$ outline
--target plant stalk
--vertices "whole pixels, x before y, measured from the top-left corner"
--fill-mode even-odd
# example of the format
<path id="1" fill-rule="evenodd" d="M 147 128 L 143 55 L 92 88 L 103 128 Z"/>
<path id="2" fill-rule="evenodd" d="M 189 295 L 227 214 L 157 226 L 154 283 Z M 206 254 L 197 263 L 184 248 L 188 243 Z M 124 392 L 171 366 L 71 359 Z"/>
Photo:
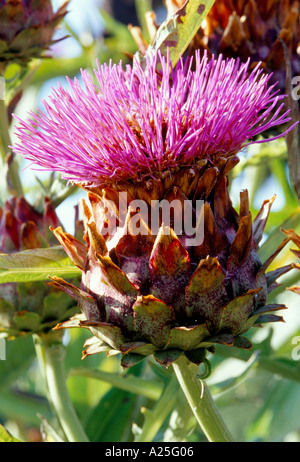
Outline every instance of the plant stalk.
<path id="1" fill-rule="evenodd" d="M 49 399 L 65 434 L 67 438 L 68 442 L 88 442 L 88 439 L 83 429 L 70 398 L 66 383 L 66 378 L 64 365 L 65 349 L 61 341 L 51 341 L 51 333 L 48 340 L 46 334 L 43 338 L 39 337 L 35 337 L 35 344 L 41 367 L 41 371 L 46 380 L 49 393 Z"/>
<path id="2" fill-rule="evenodd" d="M 136 437 L 135 442 L 151 442 L 161 427 L 167 417 L 172 410 L 176 402 L 178 389 L 178 384 L 176 379 L 173 376 L 163 392 L 160 398 L 152 410 L 150 410 L 143 408 L 142 409 L 145 419 L 143 427 L 141 433 Z"/>
<path id="3" fill-rule="evenodd" d="M 233 442 L 234 440 L 222 419 L 213 399 L 206 384 L 197 377 L 198 368 L 182 355 L 173 365 L 174 370 L 180 385 L 201 428 L 209 442 Z"/>
<path id="4" fill-rule="evenodd" d="M 69 374 L 71 376 L 83 376 L 98 380 L 100 380 L 110 384 L 115 387 L 139 395 L 144 396 L 147 398 L 155 401 L 158 400 L 161 395 L 163 387 L 161 384 L 153 380 L 148 380 L 137 377 L 128 374 L 124 375 L 106 372 L 106 371 L 91 369 L 81 368 L 76 369 L 72 369 Z"/>
<path id="5" fill-rule="evenodd" d="M 0 149 L 2 165 L 2 171 L 4 171 L 7 164 L 8 173 L 7 171 L 6 185 L 8 193 L 11 193 L 17 196 L 23 196 L 23 190 L 21 182 L 19 176 L 18 165 L 14 158 L 14 155 L 9 147 L 11 145 L 11 141 L 9 131 L 9 126 L 7 110 L 6 105 L 4 100 L 0 98 Z"/>

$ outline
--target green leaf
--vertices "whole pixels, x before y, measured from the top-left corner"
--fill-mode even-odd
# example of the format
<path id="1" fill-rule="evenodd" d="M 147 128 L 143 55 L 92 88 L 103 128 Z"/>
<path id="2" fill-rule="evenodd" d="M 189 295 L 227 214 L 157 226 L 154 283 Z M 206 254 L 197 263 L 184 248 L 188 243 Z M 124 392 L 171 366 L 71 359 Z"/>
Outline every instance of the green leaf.
<path id="1" fill-rule="evenodd" d="M 60 245 L 44 249 L 32 249 L 13 254 L 0 254 L 0 283 L 43 281 L 46 280 L 50 276 L 58 276 L 68 278 L 72 278 L 81 275 L 81 271 L 76 267 L 73 264 Z"/>
<path id="2" fill-rule="evenodd" d="M 27 428 L 34 427 L 39 427 L 41 423 L 41 420 L 39 416 L 43 415 L 43 418 L 54 423 L 54 417 L 48 401 L 41 396 L 31 393 L 23 393 L 18 390 L 14 391 L 12 388 L 10 391 L 1 391 L 0 398 L 1 416 L 4 421 L 9 421 L 18 422 L 19 425 L 23 425 Z M 24 379 L 27 380 L 26 374 L 24 374 Z M 0 442 L 2 441 L 0 435 Z"/>
<path id="3" fill-rule="evenodd" d="M 21 442 L 21 441 L 11 436 L 4 427 L 0 424 L 0 442 Z"/>
<path id="4" fill-rule="evenodd" d="M 131 427 L 132 423 L 131 419 L 133 408 L 135 401 L 135 396 L 127 392 L 114 388 L 113 388 L 102 398 L 89 415 L 86 426 L 86 431 L 91 442 L 120 442 L 122 435 L 126 430 Z"/>
<path id="5" fill-rule="evenodd" d="M 259 359 L 260 352 L 257 349 L 250 357 L 248 361 L 243 365 L 241 369 L 239 369 L 238 373 L 233 375 L 229 378 L 217 383 L 212 384 L 212 390 L 214 394 L 221 393 L 227 391 L 238 384 L 245 380 L 249 372 L 252 368 L 257 366 Z"/>
<path id="6" fill-rule="evenodd" d="M 91 442 L 119 442 L 131 440 L 133 436 L 131 433 L 131 429 L 135 403 L 137 398 L 132 393 L 116 388 L 111 388 L 98 402 L 91 410 L 88 415 L 86 421 L 85 429 Z M 138 378 L 142 373 L 144 367 L 141 364 L 131 369 L 127 376 Z"/>
<path id="7" fill-rule="evenodd" d="M 127 374 L 113 373 L 107 372 L 103 370 L 79 367 L 70 371 L 70 376 L 80 376 L 94 379 L 110 384 L 116 388 L 138 395 L 144 396 L 151 400 L 158 400 L 162 391 L 162 386 L 159 380 L 150 380 L 134 376 L 131 372 L 135 367 L 134 365 Z M 136 366 L 138 367 L 143 363 L 139 362 Z"/>
<path id="8" fill-rule="evenodd" d="M 206 16 L 216 0 L 190 0 L 184 4 L 184 6 L 162 24 L 158 30 L 154 42 L 147 48 L 147 55 L 151 57 L 152 56 L 159 51 L 166 57 L 169 49 L 169 57 L 173 67 L 187 48 L 194 36 L 197 32 Z M 142 56 L 138 56 L 142 64 L 144 60 Z"/>
<path id="9" fill-rule="evenodd" d="M 299 384 L 284 380 L 275 379 L 269 388 L 269 392 L 262 405 L 256 417 L 248 427 L 246 435 L 249 440 L 254 441 L 259 438 L 261 442 L 267 442 L 269 443 L 276 442 L 280 443 L 285 441 L 285 436 L 293 432 L 297 432 L 299 427 L 299 421 L 300 403 L 298 398 L 300 389 Z"/>

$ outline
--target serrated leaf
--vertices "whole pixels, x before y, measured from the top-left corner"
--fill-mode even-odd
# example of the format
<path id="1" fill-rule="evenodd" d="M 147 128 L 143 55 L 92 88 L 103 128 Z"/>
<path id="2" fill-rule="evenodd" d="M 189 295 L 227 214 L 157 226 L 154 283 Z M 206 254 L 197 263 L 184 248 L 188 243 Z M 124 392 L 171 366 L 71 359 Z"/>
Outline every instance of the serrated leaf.
<path id="1" fill-rule="evenodd" d="M 163 23 L 158 30 L 154 42 L 147 48 L 147 55 L 150 57 L 159 51 L 166 57 L 169 52 L 169 58 L 173 66 L 175 65 L 190 43 L 194 36 L 197 32 L 206 16 L 216 0 L 190 0 L 184 4 L 182 8 L 180 9 Z M 145 58 L 141 56 L 138 56 L 142 64 Z"/>
<path id="2" fill-rule="evenodd" d="M 17 282 L 25 282 L 42 281 L 47 280 L 48 276 L 58 276 L 68 278 L 72 278 L 81 275 L 81 271 L 76 267 L 73 264 L 60 245 L 44 249 L 32 249 L 13 254 L 0 254 L 0 283 Z"/>

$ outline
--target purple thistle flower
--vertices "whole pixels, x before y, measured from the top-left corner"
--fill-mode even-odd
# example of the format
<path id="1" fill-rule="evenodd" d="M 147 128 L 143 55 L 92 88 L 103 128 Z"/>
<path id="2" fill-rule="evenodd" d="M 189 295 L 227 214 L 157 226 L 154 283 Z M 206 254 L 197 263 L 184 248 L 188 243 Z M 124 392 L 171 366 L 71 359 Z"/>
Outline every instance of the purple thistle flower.
<path id="1" fill-rule="evenodd" d="M 121 62 L 117 65 L 111 63 L 100 66 L 95 70 L 96 84 L 86 70 L 81 72 L 84 89 L 77 79 L 67 79 L 70 86 L 69 92 L 60 85 L 54 90 L 49 98 L 50 102 L 43 101 L 46 112 L 30 112 L 28 121 L 19 120 L 17 134 L 21 142 L 14 147 L 15 151 L 43 169 L 62 172 L 62 177 L 75 183 L 94 186 L 122 180 L 156 178 L 161 174 L 178 166 L 189 166 L 204 158 L 214 160 L 215 156 L 231 157 L 250 144 L 267 141 L 271 139 L 256 140 L 257 135 L 271 128 L 289 121 L 288 112 L 282 113 L 283 104 L 277 103 L 285 97 L 274 90 L 274 86 L 268 86 L 270 76 L 264 74 L 259 65 L 249 74 L 249 61 L 243 64 L 238 60 L 208 59 L 206 54 L 201 58 L 198 51 L 194 59 L 180 60 L 174 69 L 168 60 L 159 55 L 147 63 L 146 73 L 136 59 L 123 70 Z M 157 72 L 157 60 L 161 69 Z"/>

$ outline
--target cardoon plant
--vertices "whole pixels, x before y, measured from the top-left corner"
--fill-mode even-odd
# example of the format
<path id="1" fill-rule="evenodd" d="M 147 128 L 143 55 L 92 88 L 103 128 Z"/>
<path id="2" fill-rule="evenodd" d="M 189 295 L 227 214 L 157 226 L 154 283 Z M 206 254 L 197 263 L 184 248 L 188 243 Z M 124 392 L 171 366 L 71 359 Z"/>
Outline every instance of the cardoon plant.
<path id="1" fill-rule="evenodd" d="M 16 151 L 44 168 L 61 171 L 63 177 L 88 190 L 92 212 L 83 201 L 86 246 L 70 237 L 59 228 L 54 229 L 55 234 L 73 261 L 82 271 L 81 291 L 57 278 L 52 283 L 72 296 L 81 304 L 85 318 L 78 323 L 90 329 L 99 341 L 86 350 L 86 354 L 105 349 L 122 351 L 122 364 L 126 368 L 151 353 L 161 363 L 167 366 L 185 352 L 187 357 L 198 364 L 204 359 L 206 348 L 211 348 L 216 342 L 249 349 L 252 344 L 242 336 L 251 326 L 282 319 L 268 312 L 285 307 L 266 304 L 268 290 L 276 275 L 265 273 L 277 251 L 265 262 L 260 262 L 257 252 L 272 201 L 266 201 L 253 223 L 249 208 L 247 190 L 242 191 L 239 214 L 233 209 L 227 190 L 228 174 L 238 160 L 237 155 L 258 133 L 287 121 L 288 114 L 270 116 L 272 109 L 283 98 L 267 84 L 269 79 L 257 68 L 246 78 L 248 66 L 237 61 L 209 60 L 197 52 L 195 60 L 195 71 L 191 70 L 192 60 L 182 61 L 172 70 L 169 61 L 160 56 L 148 64 L 145 73 L 137 62 L 123 70 L 121 65 L 104 65 L 95 71 L 96 85 L 86 71 L 82 71 L 83 89 L 77 80 L 69 81 L 70 91 L 59 87 L 45 103 L 46 113 L 31 114 L 29 121 L 20 121 L 17 132 L 22 143 L 15 147 Z M 160 219 L 157 233 L 153 234 L 148 218 L 155 200 L 190 204 L 193 214 L 198 200 L 203 200 L 204 240 L 195 246 L 187 244 L 188 236 L 183 232 L 177 235 L 175 231 L 177 217 L 175 208 L 170 228 Z M 132 233 L 132 219 L 137 213 L 140 220 L 140 234 Z M 137 207 L 129 206 L 136 199 L 144 201 L 148 210 L 143 214 Z M 162 71 L 156 72 L 158 60 Z"/>
<path id="2" fill-rule="evenodd" d="M 266 200 L 254 221 L 249 208 L 247 189 L 241 192 L 239 213 L 233 208 L 228 191 L 228 175 L 238 161 L 237 154 L 249 144 L 258 141 L 256 135 L 290 120 L 287 112 L 273 110 L 283 99 L 258 66 L 248 75 L 249 63 L 243 64 L 238 60 L 209 59 L 197 52 L 194 59 L 180 60 L 174 68 L 168 59 L 158 53 L 142 68 L 137 60 L 123 69 L 122 63 L 98 66 L 94 80 L 86 71 L 82 71 L 83 87 L 77 79 L 69 81 L 70 91 L 60 86 L 52 93 L 49 102 L 44 102 L 45 112 L 31 113 L 28 121 L 19 120 L 17 134 L 21 142 L 15 146 L 15 150 L 43 169 L 60 171 L 63 177 L 87 191 L 92 210 L 82 201 L 86 246 L 58 228 L 52 230 L 74 263 L 82 272 L 82 284 L 80 289 L 57 277 L 52 278 L 52 285 L 73 297 L 81 305 L 82 315 L 56 327 L 78 326 L 89 329 L 94 337 L 88 341 L 84 356 L 103 351 L 113 354 L 122 353 L 121 366 L 128 368 L 150 355 L 167 368 L 172 362 L 184 389 L 187 384 L 188 363 L 202 364 L 208 349 L 211 353 L 217 343 L 235 347 L 250 349 L 252 343 L 243 335 L 250 327 L 283 320 L 272 312 L 283 309 L 284 305 L 268 304 L 267 297 L 278 277 L 291 269 L 293 265 L 268 272 L 268 267 L 290 238 L 286 238 L 266 261 L 261 262 L 257 252 L 273 200 Z M 152 227 L 153 211 L 158 204 L 162 206 L 156 224 Z M 188 216 L 194 225 L 192 231 L 185 229 Z M 163 208 L 172 209 L 167 225 Z M 202 224 L 204 239 L 196 239 Z M 197 206 L 200 201 L 204 201 L 200 211 Z"/>

